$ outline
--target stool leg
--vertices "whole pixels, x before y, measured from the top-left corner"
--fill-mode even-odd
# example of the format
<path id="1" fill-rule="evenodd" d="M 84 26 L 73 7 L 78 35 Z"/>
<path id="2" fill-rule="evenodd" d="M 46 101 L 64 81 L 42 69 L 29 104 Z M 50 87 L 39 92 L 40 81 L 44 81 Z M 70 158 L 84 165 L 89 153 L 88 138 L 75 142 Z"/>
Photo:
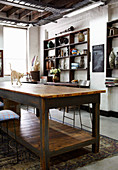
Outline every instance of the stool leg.
<path id="1" fill-rule="evenodd" d="M 0 123 L 0 132 L 2 139 L 2 144 L 3 142 L 3 136 L 2 127 L 2 123 Z"/>
<path id="2" fill-rule="evenodd" d="M 90 116 L 91 122 L 92 124 L 92 115 L 89 103 L 88 105 Z"/>
<path id="3" fill-rule="evenodd" d="M 64 106 L 63 117 L 63 122 L 64 124 L 65 112 L 65 108 Z"/>
<path id="4" fill-rule="evenodd" d="M 15 120 L 13 120 L 14 131 L 15 141 L 16 139 L 16 131 L 15 124 Z M 16 143 L 16 147 L 17 159 L 17 164 L 18 162 L 18 149 L 17 140 Z"/>
<path id="5" fill-rule="evenodd" d="M 28 108 L 29 108 L 27 104 L 26 108 L 27 106 L 27 110 L 28 112 Z"/>
<path id="6" fill-rule="evenodd" d="M 6 121 L 7 134 L 7 138 L 8 146 L 7 144 L 8 150 L 8 154 L 9 152 L 9 141 L 8 128 L 8 121 Z"/>
<path id="7" fill-rule="evenodd" d="M 49 116 L 51 120 L 51 114 L 49 109 Z"/>
<path id="8" fill-rule="evenodd" d="M 74 110 L 73 117 L 73 127 L 75 127 L 75 107 L 77 106 L 74 106 Z"/>
<path id="9" fill-rule="evenodd" d="M 80 107 L 79 105 L 78 109 L 80 120 L 81 128 L 82 130 L 82 121 L 81 114 Z"/>

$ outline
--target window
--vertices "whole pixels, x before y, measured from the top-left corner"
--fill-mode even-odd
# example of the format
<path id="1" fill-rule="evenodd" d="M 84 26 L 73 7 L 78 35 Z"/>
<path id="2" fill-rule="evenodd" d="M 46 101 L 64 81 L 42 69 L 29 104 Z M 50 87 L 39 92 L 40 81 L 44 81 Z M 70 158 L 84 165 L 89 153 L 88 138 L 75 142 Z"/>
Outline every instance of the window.
<path id="1" fill-rule="evenodd" d="M 11 63 L 11 67 L 12 69 L 22 73 L 26 73 L 26 67 L 27 63 L 26 58 L 26 31 L 27 31 L 26 29 L 14 28 L 8 27 L 4 27 L 4 74 L 6 75 L 10 75 L 11 71 L 10 70 L 10 64 L 8 63 Z"/>

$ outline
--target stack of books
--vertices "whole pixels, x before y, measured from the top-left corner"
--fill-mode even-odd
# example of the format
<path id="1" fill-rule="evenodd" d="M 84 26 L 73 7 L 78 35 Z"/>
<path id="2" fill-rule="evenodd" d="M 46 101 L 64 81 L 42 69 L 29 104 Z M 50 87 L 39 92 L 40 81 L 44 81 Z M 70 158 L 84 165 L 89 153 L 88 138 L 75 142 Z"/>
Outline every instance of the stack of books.
<path id="1" fill-rule="evenodd" d="M 106 88 L 107 87 L 111 87 L 118 86 L 118 78 L 115 78 L 109 77 L 105 79 Z"/>

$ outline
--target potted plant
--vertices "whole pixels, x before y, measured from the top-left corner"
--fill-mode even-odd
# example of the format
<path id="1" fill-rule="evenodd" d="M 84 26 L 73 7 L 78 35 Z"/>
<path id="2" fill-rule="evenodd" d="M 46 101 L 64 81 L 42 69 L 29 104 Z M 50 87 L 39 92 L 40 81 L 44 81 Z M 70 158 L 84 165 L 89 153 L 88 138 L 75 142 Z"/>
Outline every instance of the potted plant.
<path id="1" fill-rule="evenodd" d="M 59 82 L 60 80 L 60 74 L 61 70 L 56 68 L 50 70 L 50 74 L 53 74 L 53 82 Z"/>

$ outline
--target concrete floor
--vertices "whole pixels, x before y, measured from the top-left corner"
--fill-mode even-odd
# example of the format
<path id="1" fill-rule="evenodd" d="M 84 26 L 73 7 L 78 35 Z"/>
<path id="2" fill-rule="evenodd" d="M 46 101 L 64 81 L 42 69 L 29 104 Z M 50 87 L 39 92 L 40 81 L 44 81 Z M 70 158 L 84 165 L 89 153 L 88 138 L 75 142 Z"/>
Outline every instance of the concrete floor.
<path id="1" fill-rule="evenodd" d="M 118 140 L 118 130 L 117 132 L 118 126 L 118 118 L 109 117 L 101 116 L 100 117 L 100 134 L 113 138 Z M 114 156 L 114 157 L 103 159 L 105 160 L 98 161 L 94 163 L 92 163 L 88 165 L 81 168 L 77 168 L 76 170 L 112 170 L 118 170 L 118 156 Z M 50 109 L 51 117 L 53 118 L 57 118 L 55 119 L 63 121 L 63 112 L 61 111 L 55 110 L 57 109 L 52 109 L 51 111 Z M 83 124 L 84 124 L 91 127 L 90 114 L 87 114 L 89 113 L 85 111 L 81 111 L 82 115 L 82 120 Z M 80 123 L 78 113 L 76 110 L 76 120 L 75 125 L 79 127 L 80 127 Z M 65 118 L 65 122 L 72 124 L 72 120 L 66 119 Z M 70 113 L 66 113 L 71 117 L 73 116 L 73 112 L 71 110 Z M 85 129 L 90 130 L 89 128 L 83 127 Z"/>

